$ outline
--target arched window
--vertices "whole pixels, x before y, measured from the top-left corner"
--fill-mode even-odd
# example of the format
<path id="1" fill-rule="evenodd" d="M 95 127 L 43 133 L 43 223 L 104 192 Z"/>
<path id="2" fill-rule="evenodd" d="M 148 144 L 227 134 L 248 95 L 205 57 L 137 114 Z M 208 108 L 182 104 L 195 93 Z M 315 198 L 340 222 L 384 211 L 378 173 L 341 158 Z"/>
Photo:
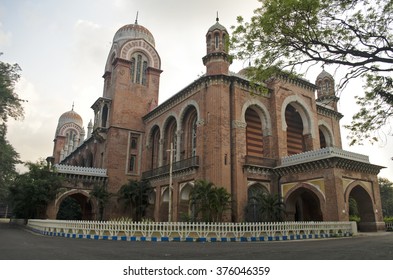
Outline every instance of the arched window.
<path id="1" fill-rule="evenodd" d="M 254 109 L 248 108 L 245 114 L 245 119 L 247 124 L 246 129 L 246 141 L 247 155 L 257 157 L 263 157 L 263 140 L 262 125 L 261 120 L 258 114 Z"/>
<path id="2" fill-rule="evenodd" d="M 140 135 L 138 134 L 130 133 L 129 138 L 130 136 L 130 142 L 128 160 L 128 173 L 137 174 L 139 171 L 139 147 L 139 143 Z"/>
<path id="3" fill-rule="evenodd" d="M 182 129 L 183 131 L 181 141 L 181 158 L 185 159 L 186 158 L 190 158 L 196 156 L 197 140 L 197 112 L 195 107 L 191 106 L 186 110 L 182 122 Z"/>
<path id="4" fill-rule="evenodd" d="M 158 126 L 155 126 L 153 129 L 151 139 L 151 169 L 154 169 L 158 167 L 159 163 L 159 156 L 160 130 Z"/>
<path id="5" fill-rule="evenodd" d="M 219 47 L 219 35 L 217 32 L 215 35 L 215 49 L 218 49 Z"/>
<path id="6" fill-rule="evenodd" d="M 325 84 L 324 94 L 328 95 L 330 91 L 330 82 L 327 80 L 324 82 Z"/>
<path id="7" fill-rule="evenodd" d="M 147 76 L 148 60 L 147 58 L 143 53 L 139 52 L 135 52 L 130 59 L 131 64 L 130 65 L 131 69 L 130 70 L 131 81 L 134 83 L 145 85 L 147 84 L 147 79 L 146 74 Z"/>
<path id="8" fill-rule="evenodd" d="M 301 117 L 299 113 L 292 105 L 288 105 L 285 112 L 285 118 L 287 125 L 287 154 L 292 155 L 304 152 L 305 150 L 305 146 L 303 134 L 303 122 Z"/>
<path id="9" fill-rule="evenodd" d="M 105 127 L 103 128 L 107 127 L 108 110 L 108 106 L 109 105 L 105 104 L 102 110 L 102 120 L 101 118 L 102 123 L 102 127 Z"/>
<path id="10" fill-rule="evenodd" d="M 171 118 L 168 122 L 166 129 L 165 143 L 164 156 L 165 164 L 169 164 L 170 162 L 170 155 L 171 143 L 173 143 L 173 162 L 175 162 L 178 160 L 177 157 L 177 137 L 176 133 L 177 129 L 177 126 L 175 118 L 171 117 Z"/>

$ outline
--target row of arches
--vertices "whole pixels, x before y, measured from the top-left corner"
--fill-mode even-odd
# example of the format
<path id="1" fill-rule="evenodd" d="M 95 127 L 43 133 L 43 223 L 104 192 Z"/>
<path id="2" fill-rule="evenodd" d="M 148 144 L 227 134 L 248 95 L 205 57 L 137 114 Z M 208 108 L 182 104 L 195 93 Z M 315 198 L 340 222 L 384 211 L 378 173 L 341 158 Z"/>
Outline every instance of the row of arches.
<path id="1" fill-rule="evenodd" d="M 270 157 L 269 149 L 272 149 L 267 144 L 267 139 L 272 133 L 270 117 L 268 111 L 260 104 L 253 104 L 245 109 L 244 115 L 244 119 L 246 126 L 246 131 L 247 155 L 255 157 Z M 285 127 L 286 133 L 287 155 L 292 155 L 315 149 L 307 140 L 308 136 L 313 138 L 311 127 L 312 123 L 306 109 L 294 102 L 287 104 L 284 108 L 284 119 L 283 126 Z M 325 122 L 321 122 L 318 124 L 319 136 L 319 147 L 323 148 L 335 145 L 332 130 Z"/>
<path id="2" fill-rule="evenodd" d="M 173 114 L 167 118 L 161 127 L 157 124 L 153 125 L 148 136 L 148 150 L 149 168 L 153 169 L 163 165 L 169 164 L 169 154 L 168 152 L 171 148 L 171 144 L 173 144 L 173 160 L 174 162 L 196 156 L 197 138 L 197 123 L 199 118 L 198 107 L 196 104 L 189 105 L 185 107 L 185 108 L 180 115 L 180 120 L 178 121 L 177 116 Z"/>
<path id="3" fill-rule="evenodd" d="M 324 194 L 316 187 L 310 184 L 300 183 L 288 192 L 283 199 L 286 206 L 286 220 L 291 221 L 322 221 L 326 220 L 326 199 Z M 79 219 L 83 220 L 94 219 L 97 212 L 97 206 L 94 200 L 90 197 L 88 192 L 81 190 L 70 190 L 58 198 L 56 205 L 56 215 L 58 219 Z M 344 194 L 346 208 L 341 210 L 350 214 L 349 203 L 351 199 L 355 200 L 358 208 L 358 213 L 362 223 L 373 223 L 376 221 L 373 204 L 372 194 L 359 182 L 353 182 L 347 189 Z M 257 201 L 254 198 L 259 194 L 270 194 L 269 187 L 261 183 L 254 183 L 247 188 L 247 202 L 244 213 L 244 219 L 249 222 L 255 222 L 259 221 Z M 192 215 L 193 208 L 190 202 L 190 194 L 193 187 L 193 182 L 189 182 L 179 186 L 178 207 L 178 218 L 181 219 L 182 215 Z M 168 217 L 169 197 L 168 187 L 156 188 L 149 199 L 150 207 L 149 205 L 150 213 L 154 213 L 157 191 L 160 191 L 159 212 L 159 219 L 164 221 Z M 71 212 L 73 216 L 66 214 Z"/>
<path id="4" fill-rule="evenodd" d="M 310 184 L 300 183 L 290 190 L 282 199 L 286 207 L 286 220 L 291 221 L 322 221 L 326 220 L 326 198 L 324 193 L 317 187 Z M 348 215 L 352 215 L 350 207 L 350 200 L 354 200 L 357 206 L 357 210 L 361 223 L 376 223 L 376 218 L 374 209 L 373 196 L 365 186 L 360 182 L 355 181 L 348 186 L 344 194 L 345 205 L 344 209 L 338 209 L 340 210 Z M 245 220 L 251 222 L 256 222 L 259 218 L 256 198 L 259 194 L 266 195 L 270 193 L 269 188 L 262 183 L 255 183 L 248 187 L 247 196 L 247 203 L 245 207 Z M 338 205 L 333 206 L 338 208 Z"/>
<path id="5" fill-rule="evenodd" d="M 147 142 L 149 163 L 147 167 L 151 169 L 157 168 L 163 165 L 169 164 L 169 156 L 168 152 L 173 142 L 173 160 L 178 161 L 196 156 L 197 142 L 197 126 L 200 119 L 199 109 L 196 102 L 191 101 L 185 107 L 180 114 L 179 119 L 173 112 L 168 116 L 162 125 L 157 123 L 152 126 L 148 134 Z M 283 127 L 286 131 L 287 155 L 292 155 L 319 148 L 334 146 L 334 139 L 332 130 L 327 123 L 322 121 L 318 123 L 319 139 L 319 147 L 312 146 L 312 138 L 316 138 L 312 128 L 314 124 L 311 117 L 308 112 L 310 111 L 305 104 L 295 101 L 283 103 Z M 258 157 L 271 157 L 271 148 L 268 140 L 272 135 L 272 123 L 269 112 L 263 103 L 256 101 L 246 103 L 243 107 L 242 120 L 246 128 L 246 142 L 247 156 Z"/>

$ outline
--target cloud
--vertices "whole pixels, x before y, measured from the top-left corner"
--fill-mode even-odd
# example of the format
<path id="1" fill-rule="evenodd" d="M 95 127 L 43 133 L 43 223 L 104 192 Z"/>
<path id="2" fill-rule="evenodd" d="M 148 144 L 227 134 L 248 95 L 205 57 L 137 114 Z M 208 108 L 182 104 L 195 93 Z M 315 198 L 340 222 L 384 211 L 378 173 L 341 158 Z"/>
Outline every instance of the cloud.
<path id="1" fill-rule="evenodd" d="M 0 46 L 7 46 L 11 45 L 12 39 L 12 33 L 10 32 L 5 31 L 1 22 L 0 23 Z"/>
<path id="2" fill-rule="evenodd" d="M 27 100 L 23 105 L 25 113 L 24 119 L 18 121 L 14 120 L 10 120 L 8 124 L 8 129 L 7 138 L 19 154 L 22 161 L 36 161 L 41 158 L 45 158 L 51 154 L 53 144 L 52 140 L 54 135 L 53 127 L 55 127 L 56 120 L 52 117 L 57 110 L 54 106 L 50 106 L 51 101 L 47 100 L 42 100 L 36 90 L 36 88 L 33 83 L 22 77 L 16 85 L 15 91 L 16 91 L 21 99 Z M 28 170 L 22 165 L 18 165 L 17 168 L 20 172 L 24 172 Z"/>

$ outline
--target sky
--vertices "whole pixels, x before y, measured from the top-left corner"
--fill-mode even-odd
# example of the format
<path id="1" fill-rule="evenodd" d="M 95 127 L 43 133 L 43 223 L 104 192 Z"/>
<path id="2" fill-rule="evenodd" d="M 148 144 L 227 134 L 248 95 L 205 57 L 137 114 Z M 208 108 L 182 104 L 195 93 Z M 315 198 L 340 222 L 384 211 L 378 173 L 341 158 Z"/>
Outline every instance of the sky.
<path id="1" fill-rule="evenodd" d="M 71 109 L 74 102 L 74 109 L 83 119 L 86 132 L 88 123 L 94 116 L 91 106 L 102 94 L 104 68 L 114 35 L 120 27 L 134 22 L 138 11 L 138 23 L 149 29 L 155 38 L 156 48 L 161 58 L 160 103 L 177 93 L 205 72 L 201 58 L 206 54 L 205 37 L 207 31 L 215 22 L 217 11 L 221 22 L 230 32 L 230 27 L 236 24 L 236 17 L 240 15 L 249 20 L 260 3 L 256 0 L 201 0 L 195 1 L 173 0 L 57 0 L 1 0 L 0 5 L 0 50 L 3 54 L 0 58 L 3 62 L 18 63 L 22 69 L 21 78 L 16 86 L 16 91 L 19 97 L 28 101 L 24 103 L 25 117 L 22 121 L 9 121 L 7 138 L 20 155 L 21 160 L 35 162 L 52 154 L 54 136 L 58 120 L 61 114 Z M 346 130 L 342 128 L 343 149 L 358 153 L 369 155 L 371 163 L 387 167 L 381 171 L 380 176 L 393 180 L 393 136 L 382 137 L 383 141 L 373 145 L 353 146 L 349 147 Z M 340 96 L 339 110 L 345 117 L 339 122 L 342 126 L 350 123 L 352 115 L 357 111 L 353 96 L 361 94 L 363 90 L 359 81 L 353 81 Z M 306 78 L 313 82 L 321 70 L 318 66 L 307 72 Z M 241 61 L 235 61 L 229 69 L 234 72 L 241 70 L 247 64 Z M 334 69 L 325 68 L 337 81 L 341 78 L 340 73 L 334 73 Z M 18 170 L 23 173 L 26 168 L 19 164 Z"/>

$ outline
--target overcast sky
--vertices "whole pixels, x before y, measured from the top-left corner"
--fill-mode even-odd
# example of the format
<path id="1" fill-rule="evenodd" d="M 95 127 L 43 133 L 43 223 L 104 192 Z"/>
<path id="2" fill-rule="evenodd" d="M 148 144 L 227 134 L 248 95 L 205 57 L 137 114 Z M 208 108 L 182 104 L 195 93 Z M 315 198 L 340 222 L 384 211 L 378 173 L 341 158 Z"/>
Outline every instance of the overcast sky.
<path id="1" fill-rule="evenodd" d="M 22 121 L 10 121 L 8 131 L 8 139 L 19 153 L 23 161 L 36 161 L 52 154 L 54 135 L 58 120 L 61 114 L 71 109 L 73 101 L 75 105 L 74 110 L 82 116 L 86 130 L 89 120 L 93 118 L 93 112 L 90 107 L 102 93 L 104 68 L 114 34 L 123 25 L 134 23 L 137 11 L 139 11 L 138 23 L 149 29 L 155 38 L 156 48 L 161 58 L 163 74 L 161 74 L 159 103 L 161 103 L 196 79 L 206 71 L 201 59 L 206 54 L 205 43 L 205 35 L 209 27 L 215 23 L 216 12 L 219 12 L 220 23 L 230 31 L 230 27 L 236 23 L 236 17 L 240 15 L 247 19 L 251 17 L 254 9 L 260 4 L 255 0 L 200 0 L 196 1 L 170 0 L 163 1 L 157 0 L 65 0 L 61 1 L 39 0 L 1 0 L 0 5 L 0 52 L 4 52 L 0 60 L 9 63 L 17 63 L 22 67 L 21 78 L 17 86 L 17 92 L 20 98 L 28 100 L 24 105 L 26 118 Z M 379 174 L 393 181 L 393 137 L 388 137 L 382 143 L 371 146 L 349 147 L 346 132 L 342 129 L 343 149 L 369 155 L 372 163 L 388 167 Z M 341 125 L 348 124 L 356 110 L 352 97 L 363 90 L 358 82 L 351 84 L 341 96 L 338 109 L 346 116 L 341 120 Z M 306 78 L 313 82 L 321 70 L 315 67 L 308 74 Z M 234 62 L 229 70 L 236 72 L 243 68 L 243 62 Z M 19 171 L 25 171 L 24 167 L 18 166 Z M 333 74 L 334 69 L 325 69 Z"/>

